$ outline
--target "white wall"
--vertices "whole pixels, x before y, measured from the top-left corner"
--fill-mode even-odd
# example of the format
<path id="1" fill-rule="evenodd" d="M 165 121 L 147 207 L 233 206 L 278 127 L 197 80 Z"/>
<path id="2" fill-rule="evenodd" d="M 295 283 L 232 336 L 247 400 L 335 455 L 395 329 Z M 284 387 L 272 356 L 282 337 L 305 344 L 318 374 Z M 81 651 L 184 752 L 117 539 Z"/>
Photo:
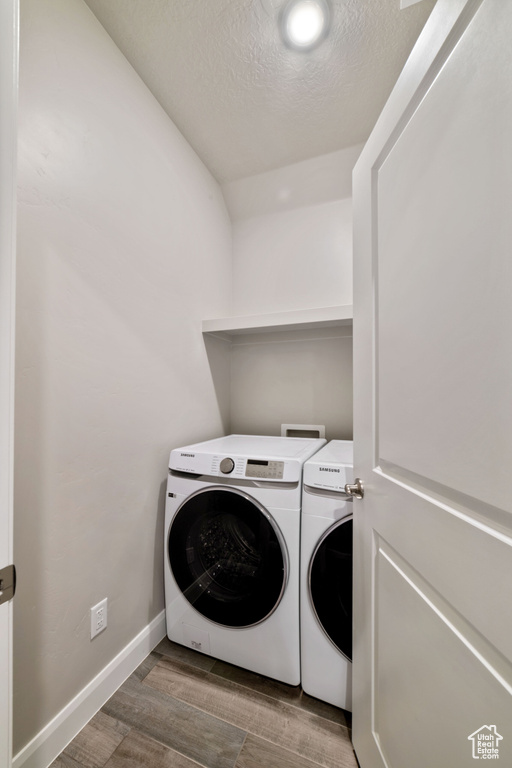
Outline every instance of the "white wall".
<path id="1" fill-rule="evenodd" d="M 281 424 L 325 424 L 327 439 L 352 439 L 353 432 L 352 347 L 352 332 L 350 327 L 325 329 L 320 333 L 316 331 L 291 332 L 240 337 L 232 344 L 231 381 L 231 428 L 234 433 L 280 435 Z"/>
<path id="2" fill-rule="evenodd" d="M 233 312 L 236 316 L 352 303 L 352 233 L 351 210 L 351 172 L 363 145 L 357 145 L 350 148 L 224 185 L 223 191 L 233 223 Z"/>
<path id="3" fill-rule="evenodd" d="M 233 222 L 233 315 L 246 315 L 352 304 L 352 252 L 351 173 L 363 145 L 358 146 L 224 185 L 223 191 Z M 325 424 L 328 439 L 352 439 L 352 337 L 344 326 L 334 331 L 235 337 L 231 350 L 231 428 L 233 432 L 280 434 L 281 423 Z"/>
<path id="4" fill-rule="evenodd" d="M 234 282 L 233 311 L 236 315 L 248 315 L 352 303 L 352 247 L 351 198 L 235 221 L 233 225 Z"/>
<path id="5" fill-rule="evenodd" d="M 223 369 L 224 347 L 211 339 L 206 351 L 199 328 L 202 317 L 227 315 L 231 307 L 231 229 L 221 190 L 81 0 L 22 0 L 19 150 L 19 195 L 15 519 L 15 557 L 19 578 L 15 607 L 14 744 L 15 754 L 163 608 L 162 568 L 163 489 L 170 447 L 222 434 L 228 427 L 227 389 L 222 381 L 216 392 L 210 368 Z M 89 607 L 105 597 L 109 599 L 108 630 L 89 641 Z"/>

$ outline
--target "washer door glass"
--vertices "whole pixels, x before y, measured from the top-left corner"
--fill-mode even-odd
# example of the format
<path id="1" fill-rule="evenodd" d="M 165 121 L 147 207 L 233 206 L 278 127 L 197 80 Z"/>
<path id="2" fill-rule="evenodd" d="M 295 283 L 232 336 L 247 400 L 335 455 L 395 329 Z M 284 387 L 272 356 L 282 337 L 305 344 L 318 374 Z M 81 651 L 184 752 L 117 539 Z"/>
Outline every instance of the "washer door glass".
<path id="1" fill-rule="evenodd" d="M 326 635 L 341 653 L 350 660 L 352 659 L 352 563 L 353 531 L 352 514 L 338 522 L 328 530 L 320 540 L 311 559 L 309 570 L 310 599 L 317 618 Z"/>
<path id="2" fill-rule="evenodd" d="M 189 603 L 205 617 L 221 625 L 232 627 L 247 627 L 261 622 L 273 612 L 279 603 L 285 588 L 287 577 L 286 551 L 283 538 L 268 512 L 254 500 L 241 491 L 221 488 L 208 488 L 193 494 L 179 508 L 170 527 L 168 542 L 169 562 L 176 582 Z"/>

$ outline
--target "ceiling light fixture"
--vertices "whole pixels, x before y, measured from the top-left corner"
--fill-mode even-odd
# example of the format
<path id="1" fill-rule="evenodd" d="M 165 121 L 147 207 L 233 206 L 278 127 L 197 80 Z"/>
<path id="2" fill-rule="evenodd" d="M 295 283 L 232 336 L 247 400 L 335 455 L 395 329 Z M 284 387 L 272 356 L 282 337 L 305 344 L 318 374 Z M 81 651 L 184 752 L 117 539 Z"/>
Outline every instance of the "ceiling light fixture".
<path id="1" fill-rule="evenodd" d="M 330 20 L 330 12 L 327 0 L 291 0 L 284 6 L 281 18 L 281 30 L 284 42 L 290 47 L 301 51 L 310 50 L 320 43 L 327 34 Z"/>

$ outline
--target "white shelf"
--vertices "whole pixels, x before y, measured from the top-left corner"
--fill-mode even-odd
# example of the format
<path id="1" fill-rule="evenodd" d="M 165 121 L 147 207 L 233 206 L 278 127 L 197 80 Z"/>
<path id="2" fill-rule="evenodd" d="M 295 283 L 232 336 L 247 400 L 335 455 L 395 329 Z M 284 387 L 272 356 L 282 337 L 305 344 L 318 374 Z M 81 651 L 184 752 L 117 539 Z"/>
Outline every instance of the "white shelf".
<path id="1" fill-rule="evenodd" d="M 202 333 L 221 335 L 227 337 L 255 333 L 270 333 L 280 331 L 291 331 L 335 327 L 352 324 L 353 312 L 353 307 L 349 305 L 308 309 L 275 313 L 204 320 L 202 324 Z"/>

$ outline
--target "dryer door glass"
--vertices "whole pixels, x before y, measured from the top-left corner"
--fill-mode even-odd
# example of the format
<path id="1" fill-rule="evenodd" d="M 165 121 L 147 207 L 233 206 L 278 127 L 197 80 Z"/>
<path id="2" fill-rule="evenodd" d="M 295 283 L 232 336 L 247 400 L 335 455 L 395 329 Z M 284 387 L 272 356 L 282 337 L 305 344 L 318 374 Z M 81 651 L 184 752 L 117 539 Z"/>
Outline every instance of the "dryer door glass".
<path id="1" fill-rule="evenodd" d="M 352 514 L 340 521 L 330 528 L 320 540 L 312 557 L 309 568 L 309 577 L 310 599 L 317 618 L 326 635 L 344 656 L 351 660 L 352 654 Z"/>
<path id="2" fill-rule="evenodd" d="M 287 576 L 286 550 L 282 536 L 268 512 L 247 495 L 237 490 L 220 488 L 208 488 L 200 491 L 188 498 L 177 511 L 170 528 L 168 542 L 169 562 L 175 579 L 184 596 L 199 613 L 218 624 L 231 627 L 247 627 L 261 622 L 273 612 L 279 603 L 285 588 Z"/>

